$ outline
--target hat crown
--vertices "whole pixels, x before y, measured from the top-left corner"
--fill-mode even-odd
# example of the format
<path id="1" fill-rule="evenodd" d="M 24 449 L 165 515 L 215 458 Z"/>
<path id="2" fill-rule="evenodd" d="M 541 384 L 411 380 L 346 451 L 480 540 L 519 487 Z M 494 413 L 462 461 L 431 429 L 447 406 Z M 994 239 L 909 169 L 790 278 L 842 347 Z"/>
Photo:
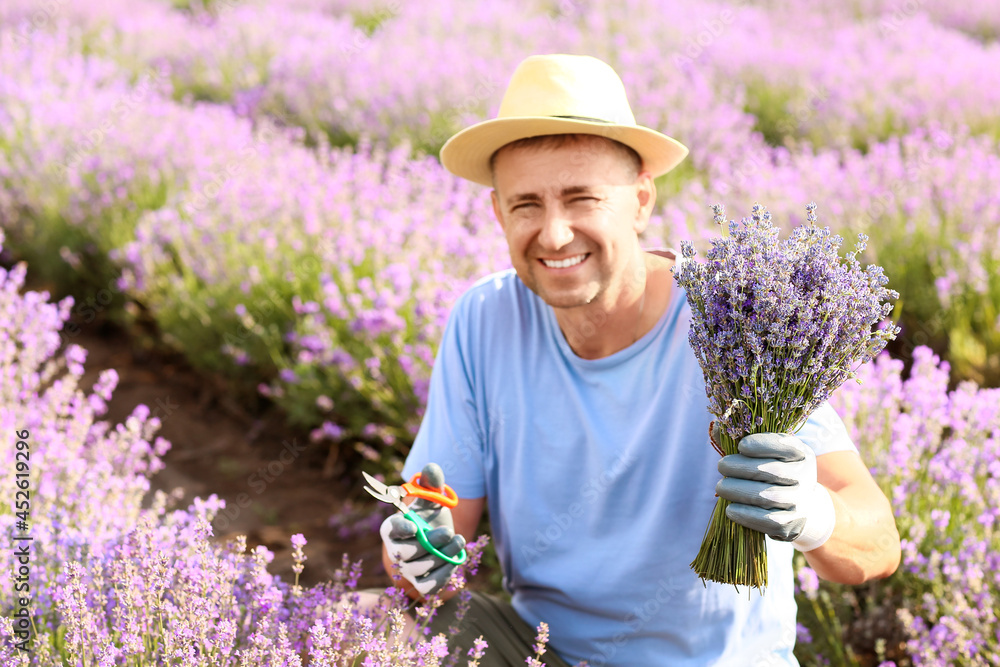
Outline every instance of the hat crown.
<path id="1" fill-rule="evenodd" d="M 598 59 L 589 56 L 554 54 L 532 56 L 522 61 L 513 74 L 498 111 L 497 118 L 536 117 L 566 117 L 634 126 L 635 122 L 622 81 L 610 66 Z"/>
<path id="2" fill-rule="evenodd" d="M 610 138 L 634 149 L 642 160 L 643 168 L 656 177 L 675 167 L 688 154 L 688 149 L 676 140 L 652 129 L 637 125 L 626 96 L 624 85 L 616 72 L 606 63 L 589 56 L 551 54 L 531 56 L 520 63 L 512 75 L 495 118 L 477 123 L 456 133 L 442 147 L 440 153 L 442 165 L 454 174 L 485 186 L 494 184 L 490 158 L 504 145 L 529 137 L 565 134 L 588 134 Z"/>

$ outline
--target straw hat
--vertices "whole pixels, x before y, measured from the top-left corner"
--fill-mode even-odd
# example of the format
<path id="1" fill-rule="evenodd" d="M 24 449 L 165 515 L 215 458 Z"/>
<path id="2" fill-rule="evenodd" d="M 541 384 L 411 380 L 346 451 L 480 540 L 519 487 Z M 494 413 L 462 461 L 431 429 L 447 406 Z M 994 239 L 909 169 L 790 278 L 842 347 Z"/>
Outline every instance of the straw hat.
<path id="1" fill-rule="evenodd" d="M 676 140 L 651 129 L 637 125 L 627 99 L 622 81 L 608 64 L 589 56 L 556 54 L 531 56 L 522 61 L 515 71 L 504 95 L 496 118 L 478 123 L 457 133 L 446 142 L 440 153 L 442 164 L 454 174 L 480 184 L 492 186 L 489 162 L 494 152 L 506 144 L 523 138 L 544 135 L 578 133 L 602 136 L 630 146 L 641 156 L 644 167 L 655 177 L 668 172 L 684 159 L 689 150 Z"/>

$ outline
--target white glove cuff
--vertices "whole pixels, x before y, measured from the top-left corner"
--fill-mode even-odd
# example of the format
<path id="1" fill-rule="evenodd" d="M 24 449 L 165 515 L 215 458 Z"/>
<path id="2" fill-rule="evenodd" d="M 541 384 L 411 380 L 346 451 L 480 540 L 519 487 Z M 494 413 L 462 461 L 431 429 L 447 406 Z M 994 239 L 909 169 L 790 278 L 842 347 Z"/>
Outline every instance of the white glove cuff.
<path id="1" fill-rule="evenodd" d="M 831 536 L 835 528 L 836 512 L 830 493 L 825 487 L 817 483 L 806 507 L 802 508 L 804 514 L 807 518 L 803 533 L 791 543 L 798 551 L 805 552 L 813 550 L 823 545 Z"/>

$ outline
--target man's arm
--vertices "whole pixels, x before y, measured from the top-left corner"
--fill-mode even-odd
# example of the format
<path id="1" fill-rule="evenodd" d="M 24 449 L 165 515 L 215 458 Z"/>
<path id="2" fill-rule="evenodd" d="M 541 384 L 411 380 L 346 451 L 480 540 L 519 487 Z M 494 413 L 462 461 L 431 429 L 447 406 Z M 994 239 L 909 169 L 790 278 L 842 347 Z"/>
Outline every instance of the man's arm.
<path id="1" fill-rule="evenodd" d="M 856 453 L 847 451 L 838 451 L 816 457 L 817 481 L 830 492 L 836 514 L 836 522 L 832 535 L 822 546 L 804 553 L 807 561 L 820 578 L 835 582 L 854 585 L 891 575 L 899 565 L 901 557 L 900 540 L 890 503 Z"/>
<path id="2" fill-rule="evenodd" d="M 456 533 L 462 535 L 469 543 L 474 540 L 476 530 L 482 517 L 485 504 L 485 497 L 478 498 L 459 498 L 458 504 L 451 511 Z M 422 596 L 408 580 L 401 578 L 397 585 L 402 585 L 409 597 L 418 601 Z M 391 573 L 393 560 L 389 557 L 387 546 L 383 543 L 382 556 L 383 565 L 387 573 Z M 441 595 L 442 600 L 447 600 L 458 592 L 451 591 Z M 416 498 L 408 496 L 404 500 L 407 504 Z"/>

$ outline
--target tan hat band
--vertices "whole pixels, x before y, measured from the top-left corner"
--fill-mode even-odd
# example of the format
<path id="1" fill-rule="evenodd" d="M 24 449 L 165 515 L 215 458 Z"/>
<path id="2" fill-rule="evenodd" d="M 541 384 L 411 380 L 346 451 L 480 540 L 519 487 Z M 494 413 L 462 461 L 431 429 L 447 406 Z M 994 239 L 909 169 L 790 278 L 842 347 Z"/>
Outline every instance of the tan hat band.
<path id="1" fill-rule="evenodd" d="M 594 122 L 606 124 L 614 124 L 614 122 L 602 119 L 590 117 L 583 116 L 567 115 L 557 115 L 549 117 L 555 118 L 559 118 L 566 119 L 583 121 L 588 122 Z"/>

